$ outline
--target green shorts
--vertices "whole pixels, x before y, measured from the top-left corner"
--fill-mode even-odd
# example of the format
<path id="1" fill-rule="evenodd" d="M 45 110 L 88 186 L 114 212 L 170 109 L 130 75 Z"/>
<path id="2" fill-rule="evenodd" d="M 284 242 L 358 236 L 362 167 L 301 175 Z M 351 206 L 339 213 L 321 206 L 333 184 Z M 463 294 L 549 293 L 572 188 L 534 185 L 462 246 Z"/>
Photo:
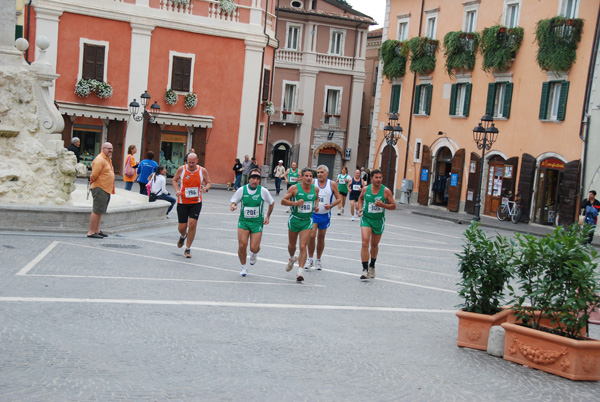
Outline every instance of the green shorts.
<path id="1" fill-rule="evenodd" d="M 106 213 L 107 209 L 111 196 L 111 195 L 99 187 L 95 187 L 90 190 L 92 194 L 93 200 L 92 213 L 103 215 L 102 214 Z"/>
<path id="2" fill-rule="evenodd" d="M 385 216 L 380 219 L 371 219 L 367 217 L 363 216 L 361 218 L 360 226 L 363 227 L 368 227 L 372 229 L 373 234 L 377 235 L 381 235 L 383 233 L 385 226 Z"/>
<path id="3" fill-rule="evenodd" d="M 259 233 L 263 231 L 263 219 L 256 219 L 255 221 L 243 220 L 239 220 L 238 223 L 238 228 L 250 231 L 250 233 Z"/>
<path id="4" fill-rule="evenodd" d="M 312 217 L 305 219 L 300 219 L 293 216 L 295 215 L 290 215 L 289 219 L 288 220 L 288 229 L 293 232 L 298 232 L 306 230 L 311 230 L 313 225 L 313 222 Z"/>

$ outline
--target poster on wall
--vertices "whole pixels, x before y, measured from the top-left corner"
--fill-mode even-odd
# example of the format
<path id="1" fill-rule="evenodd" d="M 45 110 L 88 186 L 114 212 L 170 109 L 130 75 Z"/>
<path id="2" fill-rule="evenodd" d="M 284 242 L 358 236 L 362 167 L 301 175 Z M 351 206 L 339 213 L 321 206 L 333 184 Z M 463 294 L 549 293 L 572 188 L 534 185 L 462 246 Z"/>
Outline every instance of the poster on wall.
<path id="1" fill-rule="evenodd" d="M 450 184 L 452 187 L 456 187 L 458 184 L 458 174 L 456 173 L 452 173 L 451 176 Z"/>
<path id="2" fill-rule="evenodd" d="M 427 169 L 422 169 L 421 174 L 421 181 L 426 181 L 428 180 L 428 176 L 429 170 Z"/>
<path id="3" fill-rule="evenodd" d="M 504 177 L 509 179 L 512 178 L 512 172 L 513 166 L 507 165 L 506 167 L 505 165 Z"/>
<path id="4" fill-rule="evenodd" d="M 475 161 L 471 161 L 470 166 L 470 173 L 475 173 L 476 171 L 476 163 Z"/>
<path id="5" fill-rule="evenodd" d="M 468 191 L 467 194 L 467 201 L 473 201 L 474 197 L 474 192 L 472 191 Z"/>

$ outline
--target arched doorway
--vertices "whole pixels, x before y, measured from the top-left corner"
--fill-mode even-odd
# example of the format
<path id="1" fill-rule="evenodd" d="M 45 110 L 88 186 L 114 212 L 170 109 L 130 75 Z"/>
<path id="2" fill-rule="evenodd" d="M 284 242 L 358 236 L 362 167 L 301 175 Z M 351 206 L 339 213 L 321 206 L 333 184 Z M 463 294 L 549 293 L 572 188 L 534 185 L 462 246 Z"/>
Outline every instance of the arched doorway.
<path id="1" fill-rule="evenodd" d="M 563 176 L 566 163 L 557 158 L 547 158 L 540 163 L 537 181 L 537 189 L 536 206 L 534 212 L 534 222 L 546 225 L 554 225 L 561 205 L 561 189 L 563 182 Z"/>
<path id="2" fill-rule="evenodd" d="M 434 170 L 435 176 L 433 179 L 433 184 L 432 188 L 433 192 L 433 198 L 432 205 L 448 206 L 448 195 L 450 184 L 450 179 L 452 164 L 452 153 L 450 149 L 446 147 L 443 147 L 439 149 L 435 158 L 435 165 Z"/>
<path id="3" fill-rule="evenodd" d="M 287 168 L 291 166 L 291 162 L 289 164 L 290 148 L 286 143 L 277 143 L 273 148 L 272 153 L 271 166 L 269 176 L 272 176 L 273 172 L 278 164 L 278 160 L 283 160 L 283 166 Z"/>
<path id="4" fill-rule="evenodd" d="M 390 145 L 386 145 L 381 154 L 381 160 L 380 169 L 383 174 L 383 184 L 387 187 L 394 193 L 395 184 L 395 180 L 397 161 L 397 156 L 396 151 L 394 147 Z"/>

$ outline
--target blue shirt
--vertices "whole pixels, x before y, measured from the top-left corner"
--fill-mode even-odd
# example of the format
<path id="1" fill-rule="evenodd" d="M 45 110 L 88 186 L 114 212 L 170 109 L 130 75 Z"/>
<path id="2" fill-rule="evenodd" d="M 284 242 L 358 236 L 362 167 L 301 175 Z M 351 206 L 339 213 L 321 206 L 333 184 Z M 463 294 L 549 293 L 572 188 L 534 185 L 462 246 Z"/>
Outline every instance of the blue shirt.
<path id="1" fill-rule="evenodd" d="M 136 181 L 144 184 L 148 183 L 148 179 L 151 174 L 156 172 L 158 165 L 155 161 L 149 159 L 145 159 L 140 162 L 138 166 L 137 171 L 138 176 Z"/>

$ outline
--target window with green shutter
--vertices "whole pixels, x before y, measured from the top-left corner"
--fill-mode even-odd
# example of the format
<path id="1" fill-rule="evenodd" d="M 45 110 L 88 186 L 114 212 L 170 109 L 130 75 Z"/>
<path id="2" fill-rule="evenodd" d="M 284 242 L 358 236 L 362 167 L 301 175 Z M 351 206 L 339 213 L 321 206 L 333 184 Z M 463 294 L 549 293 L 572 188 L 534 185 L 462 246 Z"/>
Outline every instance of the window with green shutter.
<path id="1" fill-rule="evenodd" d="M 449 114 L 453 116 L 454 115 L 456 115 L 456 109 L 457 95 L 459 87 L 459 84 L 452 84 L 451 89 L 450 103 L 450 107 Z"/>
<path id="2" fill-rule="evenodd" d="M 488 85 L 488 89 L 486 105 L 486 114 L 492 116 L 494 113 L 494 106 L 496 95 L 496 83 L 489 83 Z"/>
<path id="3" fill-rule="evenodd" d="M 507 120 L 510 116 L 510 112 L 512 99 L 513 85 L 513 84 L 509 82 L 505 84 L 505 86 L 504 103 L 502 113 L 502 117 L 507 118 Z"/>
<path id="4" fill-rule="evenodd" d="M 419 85 L 415 88 L 415 102 L 413 110 L 413 113 L 419 115 L 429 115 L 431 110 L 432 84 L 423 84 Z"/>
<path id="5" fill-rule="evenodd" d="M 463 116 L 469 116 L 470 104 L 472 85 L 471 83 L 466 83 L 465 86 L 464 97 L 463 112 Z"/>
<path id="6" fill-rule="evenodd" d="M 567 101 L 570 83 L 567 81 L 561 81 L 560 97 L 558 111 L 557 116 L 557 120 L 562 121 L 564 121 L 566 112 Z"/>
<path id="7" fill-rule="evenodd" d="M 496 118 L 504 118 L 508 119 L 510 116 L 510 112 L 512 100 L 513 86 L 512 82 L 497 82 L 488 84 L 488 89 L 486 105 L 486 113 Z"/>
<path id="8" fill-rule="evenodd" d="M 430 115 L 431 111 L 432 88 L 432 87 L 431 83 L 425 86 L 426 88 L 425 105 L 425 109 L 424 111 L 426 115 Z"/>
<path id="9" fill-rule="evenodd" d="M 564 121 L 565 117 L 569 86 L 569 81 L 551 81 L 542 83 L 542 91 L 540 103 L 539 120 L 559 121 Z"/>
<path id="10" fill-rule="evenodd" d="M 471 93 L 472 84 L 468 83 L 458 83 L 452 85 L 451 91 L 450 102 L 450 115 L 455 116 L 468 116 L 469 114 L 470 103 Z"/>
<path id="11" fill-rule="evenodd" d="M 401 85 L 392 85 L 391 91 L 390 104 L 389 113 L 398 113 L 399 111 L 399 107 L 401 91 Z"/>
<path id="12" fill-rule="evenodd" d="M 414 103 L 413 114 L 419 114 L 420 107 L 421 91 L 421 87 L 420 85 L 415 87 L 415 98 Z"/>
<path id="13" fill-rule="evenodd" d="M 540 100 L 539 119 L 541 120 L 545 120 L 547 119 L 548 111 L 548 98 L 549 94 L 550 84 L 549 82 L 544 82 L 542 86 L 541 101 Z"/>

